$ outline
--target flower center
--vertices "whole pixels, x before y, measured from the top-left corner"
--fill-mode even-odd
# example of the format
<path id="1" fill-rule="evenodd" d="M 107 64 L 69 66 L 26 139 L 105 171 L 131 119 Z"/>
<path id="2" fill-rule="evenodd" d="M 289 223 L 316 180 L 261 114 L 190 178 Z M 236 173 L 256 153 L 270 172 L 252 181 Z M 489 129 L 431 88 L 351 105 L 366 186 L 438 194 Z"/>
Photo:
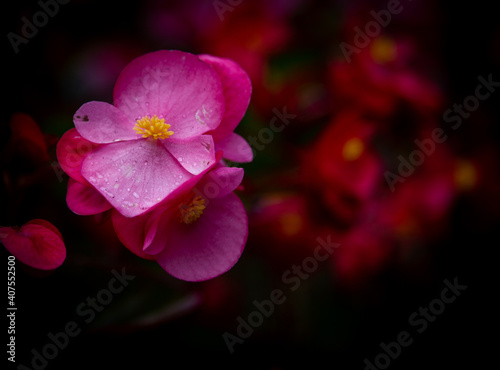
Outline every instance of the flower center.
<path id="1" fill-rule="evenodd" d="M 155 114 L 153 117 L 145 116 L 138 120 L 134 128 L 137 134 L 142 135 L 143 138 L 147 138 L 151 137 L 156 140 L 159 139 L 165 139 L 169 137 L 175 133 L 167 130 L 172 126 L 170 124 L 166 124 L 164 118 L 158 118 Z"/>
<path id="2" fill-rule="evenodd" d="M 190 202 L 186 204 L 182 204 L 179 208 L 180 214 L 180 221 L 188 225 L 192 223 L 198 219 L 202 215 L 205 208 L 205 199 L 200 196 L 192 198 Z"/>
<path id="3" fill-rule="evenodd" d="M 464 190 L 464 191 L 472 189 L 476 184 L 478 179 L 478 175 L 475 167 L 472 162 L 465 160 L 460 160 L 456 166 L 454 173 L 454 180 L 455 184 L 459 190 Z"/>
<path id="4" fill-rule="evenodd" d="M 396 43 L 392 40 L 384 37 L 379 37 L 373 41 L 371 49 L 371 55 L 375 62 L 380 64 L 384 64 L 395 60 L 397 56 L 397 47 Z"/>
<path id="5" fill-rule="evenodd" d="M 342 151 L 342 155 L 345 160 L 349 161 L 353 161 L 358 159 L 362 154 L 364 150 L 364 144 L 359 138 L 355 137 L 350 139 L 344 144 Z"/>

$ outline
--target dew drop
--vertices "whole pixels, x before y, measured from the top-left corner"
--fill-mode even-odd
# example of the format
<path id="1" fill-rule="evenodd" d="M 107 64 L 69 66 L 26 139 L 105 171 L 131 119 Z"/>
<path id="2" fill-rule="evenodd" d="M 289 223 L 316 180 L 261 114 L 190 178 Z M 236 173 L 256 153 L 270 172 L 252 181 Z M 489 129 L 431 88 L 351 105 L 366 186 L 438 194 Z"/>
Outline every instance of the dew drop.
<path id="1" fill-rule="evenodd" d="M 178 160 L 180 162 L 182 162 L 183 159 L 179 157 Z"/>
<path id="2" fill-rule="evenodd" d="M 133 196 L 138 199 L 139 199 L 139 195 L 135 192 L 133 192 Z"/>
<path id="3" fill-rule="evenodd" d="M 113 195 L 115 194 L 113 194 L 106 190 L 108 189 L 105 187 L 100 187 L 100 190 L 108 196 L 112 198 L 116 197 Z"/>

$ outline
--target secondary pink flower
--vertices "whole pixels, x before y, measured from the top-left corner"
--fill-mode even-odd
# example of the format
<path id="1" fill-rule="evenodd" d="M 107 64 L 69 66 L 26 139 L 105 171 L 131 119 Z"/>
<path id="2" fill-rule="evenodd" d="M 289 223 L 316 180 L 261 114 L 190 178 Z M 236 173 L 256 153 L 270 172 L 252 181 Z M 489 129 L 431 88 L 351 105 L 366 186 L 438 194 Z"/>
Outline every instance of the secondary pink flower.
<path id="1" fill-rule="evenodd" d="M 144 55 L 135 59 L 122 71 L 114 89 L 114 105 L 95 101 L 84 104 L 75 114 L 74 121 L 76 129 L 82 138 L 99 145 L 83 158 L 80 169 L 81 176 L 99 192 L 114 208 L 127 217 L 137 216 L 147 211 L 163 200 L 179 186 L 206 169 L 215 162 L 214 140 L 206 133 L 217 128 L 222 120 L 226 107 L 221 79 L 213 67 L 196 56 L 188 53 L 162 50 Z"/>
<path id="2" fill-rule="evenodd" d="M 248 236 L 248 222 L 245 209 L 241 201 L 233 192 L 241 182 L 244 170 L 237 168 L 220 167 L 208 173 L 200 180 L 194 189 L 187 187 L 179 191 L 175 202 L 169 202 L 143 216 L 131 218 L 124 217 L 115 211 L 112 218 L 118 237 L 128 248 L 141 257 L 156 260 L 162 268 L 175 277 L 187 281 L 201 281 L 211 279 L 224 273 L 234 266 L 241 255 Z"/>
<path id="3" fill-rule="evenodd" d="M 57 228 L 46 220 L 39 219 L 35 219 L 23 225 L 20 229 L 9 227 L 4 227 L 0 228 L 0 240 L 7 250 L 21 262 L 36 269 L 47 270 L 55 269 L 61 265 L 65 259 L 66 255 L 66 250 L 61 233 Z"/>

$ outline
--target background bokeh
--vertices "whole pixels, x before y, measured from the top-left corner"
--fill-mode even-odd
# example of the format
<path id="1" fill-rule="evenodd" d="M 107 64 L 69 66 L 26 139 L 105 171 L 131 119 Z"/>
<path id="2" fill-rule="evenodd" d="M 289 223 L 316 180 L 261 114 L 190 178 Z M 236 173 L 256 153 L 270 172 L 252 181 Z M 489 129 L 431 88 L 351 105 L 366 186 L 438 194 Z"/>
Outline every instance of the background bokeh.
<path id="1" fill-rule="evenodd" d="M 476 91 L 479 75 L 500 82 L 500 25 L 494 5 L 485 2 L 400 1 L 400 11 L 362 47 L 354 43 L 356 32 L 374 21 L 373 13 L 388 9 L 388 1 L 349 1 L 261 0 L 111 1 L 71 0 L 58 9 L 16 52 L 7 35 L 2 43 L 2 105 L 0 122 L 1 226 L 19 226 L 38 217 L 52 222 L 62 232 L 67 250 L 66 262 L 53 272 L 40 272 L 17 263 L 16 360 L 31 368 L 32 348 L 41 350 L 48 341 L 47 334 L 61 331 L 69 320 L 77 322 L 82 331 L 55 359 L 48 361 L 47 369 L 112 368 L 184 368 L 199 361 L 206 365 L 261 369 L 314 368 L 362 369 L 382 351 L 379 344 L 394 341 L 402 330 L 411 332 L 414 342 L 389 364 L 392 369 L 450 368 L 462 363 L 481 369 L 496 351 L 495 251 L 498 247 L 499 186 L 500 92 L 493 92 L 454 129 L 444 114 Z M 112 88 L 121 69 L 136 56 L 159 49 L 177 49 L 197 54 L 206 53 L 234 59 L 248 72 L 254 88 L 249 110 L 236 131 L 245 138 L 254 137 L 255 161 L 241 166 L 246 170 L 242 188 L 238 193 L 249 213 L 249 239 L 242 257 L 232 270 L 212 281 L 191 284 L 172 278 L 153 262 L 140 260 L 119 243 L 108 218 L 76 216 L 65 204 L 67 177 L 57 165 L 55 146 L 59 137 L 73 126 L 72 115 L 85 101 L 112 101 Z M 409 324 L 408 317 L 440 296 L 445 278 L 469 286 L 421 335 Z M 247 321 L 257 302 L 268 299 L 275 288 L 283 290 L 286 300 L 230 353 L 222 336 L 227 332 L 237 336 L 238 316 Z M 123 269 L 137 277 L 87 325 L 75 308 L 107 286 L 113 271 Z M 437 127 L 447 135 L 411 174 L 391 190 L 384 175 L 388 170 L 396 174 L 400 156 L 406 159 L 417 148 L 414 140 L 428 138 Z M 292 291 L 283 274 L 313 257 L 318 237 L 340 246 Z M 24 22 L 42 9 L 38 1 L 7 3 L 2 11 L 2 33 L 22 35 Z M 16 112 L 30 116 L 42 130 L 47 147 L 43 151 L 31 132 L 17 132 L 10 119 Z M 271 121 L 287 112 L 282 131 L 272 130 Z M 347 56 L 342 51 L 342 42 L 359 48 Z M 6 266 L 8 252 L 2 248 L 2 257 Z"/>

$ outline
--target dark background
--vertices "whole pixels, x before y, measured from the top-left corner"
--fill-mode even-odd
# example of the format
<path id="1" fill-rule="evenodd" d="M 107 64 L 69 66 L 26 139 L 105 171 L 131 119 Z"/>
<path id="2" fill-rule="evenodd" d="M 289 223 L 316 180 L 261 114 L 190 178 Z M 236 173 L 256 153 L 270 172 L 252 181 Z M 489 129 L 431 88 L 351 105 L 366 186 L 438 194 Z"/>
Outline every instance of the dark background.
<path id="1" fill-rule="evenodd" d="M 498 223 L 466 201 L 455 203 L 452 215 L 452 232 L 445 235 L 433 249 L 433 272 L 420 279 L 403 278 L 398 270 L 389 268 L 375 278 L 370 288 L 355 293 L 332 287 L 327 270 L 322 268 L 295 293 L 287 294 L 287 302 L 275 308 L 275 313 L 230 355 L 221 336 L 225 331 L 235 334 L 239 314 L 245 318 L 253 309 L 250 302 L 268 298 L 273 288 L 280 288 L 280 282 L 272 279 L 272 264 L 263 263 L 255 245 L 250 242 L 237 266 L 228 273 L 228 280 L 236 286 L 222 308 L 215 304 L 205 309 L 195 308 L 157 320 L 153 326 L 126 326 L 148 309 L 149 302 L 162 306 L 152 298 L 161 295 L 166 303 L 218 290 L 217 286 L 203 283 L 185 284 L 168 276 L 160 269 L 140 262 L 126 250 L 116 249 L 116 240 L 89 218 L 76 216 L 64 205 L 65 182 L 58 182 L 49 165 L 44 184 L 26 191 L 15 211 L 6 194 L 2 198 L 1 225 L 20 225 L 33 218 L 45 218 L 54 222 L 64 235 L 68 254 L 67 262 L 55 271 L 45 274 L 17 264 L 16 360 L 31 368 L 32 348 L 40 350 L 48 342 L 47 333 L 60 331 L 68 321 L 75 320 L 83 330 L 49 365 L 47 369 L 112 368 L 185 368 L 192 364 L 223 366 L 231 363 L 233 368 L 280 369 L 304 367 L 317 368 L 363 369 L 364 358 L 372 360 L 381 350 L 378 343 L 393 341 L 402 330 L 411 331 L 414 342 L 390 365 L 391 369 L 451 368 L 460 365 L 480 368 L 495 363 L 497 321 L 495 251 L 498 247 Z M 85 65 L 81 52 L 101 43 L 128 45 L 129 58 L 161 48 L 175 48 L 198 53 L 204 52 L 203 46 L 152 38 L 145 28 L 147 2 L 75 1 L 60 6 L 58 13 L 15 55 L 5 35 L 2 44 L 2 74 L 1 145 L 5 145 L 9 136 L 8 121 L 14 112 L 25 112 L 34 117 L 45 133 L 58 137 L 72 126 L 72 114 L 87 100 L 109 100 L 111 95 L 87 96 L 85 90 L 79 91 L 75 71 Z M 494 4 L 480 1 L 459 3 L 438 1 L 441 46 L 440 54 L 434 56 L 442 63 L 446 91 L 450 102 L 460 102 L 474 91 L 478 76 L 500 76 L 500 28 Z M 108 284 L 113 268 L 119 271 L 124 267 L 138 277 L 88 326 L 76 312 L 76 307 Z M 439 296 L 445 279 L 455 279 L 469 287 L 454 303 L 447 305 L 444 313 L 420 335 L 408 324 L 408 316 Z M 34 0 L 5 4 L 2 13 L 2 34 L 20 31 L 22 16 L 30 16 L 40 9 Z M 498 126 L 500 95 L 496 94 L 481 104 L 477 113 L 486 115 L 491 123 L 484 135 L 498 143 L 500 138 Z M 300 30 L 307 35 L 321 35 L 321 23 L 312 17 L 301 19 Z M 258 168 L 250 167 L 246 177 L 258 172 Z M 321 39 L 308 39 L 314 45 L 323 43 Z M 385 4 L 373 2 L 372 8 L 379 9 Z M 2 260 L 6 262 L 8 253 L 2 248 Z"/>

